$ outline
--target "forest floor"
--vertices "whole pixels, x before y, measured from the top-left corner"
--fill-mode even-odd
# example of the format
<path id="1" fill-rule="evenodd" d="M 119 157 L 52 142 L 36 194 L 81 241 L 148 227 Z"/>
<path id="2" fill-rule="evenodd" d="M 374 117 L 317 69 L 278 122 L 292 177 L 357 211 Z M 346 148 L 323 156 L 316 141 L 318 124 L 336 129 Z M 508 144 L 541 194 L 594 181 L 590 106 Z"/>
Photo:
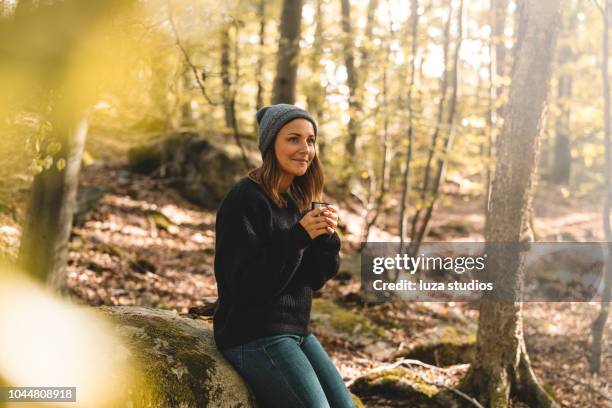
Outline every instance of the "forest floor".
<path id="1" fill-rule="evenodd" d="M 80 189 L 93 209 L 78 217 L 69 245 L 68 287 L 77 298 L 90 305 L 141 305 L 187 312 L 189 307 L 202 305 L 216 300 L 216 287 L 213 270 L 215 213 L 186 202 L 166 181 L 131 173 L 122 158 L 111 162 L 98 162 L 83 168 Z M 377 367 L 391 363 L 400 352 L 439 336 L 440 329 L 450 325 L 461 328 L 476 327 L 478 310 L 472 304 L 457 302 L 390 302 L 372 305 L 351 301 L 359 291 L 359 260 L 353 249 L 359 240 L 360 216 L 341 207 L 340 216 L 346 226 L 343 242 L 341 269 L 345 278 L 332 280 L 316 295 L 321 300 L 334 301 L 349 311 L 368 319 L 373 327 L 384 328 L 384 337 L 355 342 L 363 333 L 360 322 L 349 334 L 325 330 L 324 324 L 315 323 L 313 329 L 348 383 Z M 598 303 L 524 303 L 524 328 L 527 347 L 536 374 L 554 394 L 564 407 L 612 407 L 612 323 L 606 329 L 602 371 L 598 376 L 589 372 L 587 357 L 590 341 L 590 325 L 599 309 Z M 574 240 L 579 241 L 603 240 L 598 196 L 566 200 L 562 190 L 541 191 L 535 199 L 536 232 L 540 241 Z M 482 241 L 481 198 L 453 197 L 436 210 L 429 240 Z M 443 370 L 412 366 L 412 371 L 442 386 L 455 386 L 467 370 L 467 364 L 459 364 Z M 11 247 L 19 239 L 20 229 L 13 218 L 1 212 L 0 244 Z M 383 217 L 369 237 L 369 241 L 393 241 L 397 222 Z M 368 407 L 407 407 L 405 400 L 381 393 L 362 397 Z M 516 402 L 515 407 L 526 406 Z"/>
<path id="2" fill-rule="evenodd" d="M 187 312 L 188 308 L 213 301 L 217 297 L 213 268 L 215 211 L 206 211 L 186 201 L 163 181 L 131 173 L 123 161 L 112 164 L 94 164 L 83 169 L 80 188 L 92 191 L 97 203 L 74 227 L 70 244 L 69 267 L 69 286 L 74 294 L 89 305 L 144 305 Z M 322 299 L 341 300 L 346 308 L 387 329 L 383 341 L 355 342 L 348 336 L 326 331 L 313 324 L 314 330 L 347 382 L 377 367 L 390 363 L 397 352 L 425 342 L 442 326 L 450 324 L 473 327 L 477 321 L 478 309 L 467 303 L 399 302 L 364 305 L 346 300 L 359 291 L 359 272 L 350 267 L 357 262 L 349 244 L 343 246 L 341 271 L 348 270 L 351 279 L 333 280 L 317 295 Z M 590 342 L 590 324 L 600 307 L 596 303 L 524 303 L 524 327 L 527 346 L 535 372 L 552 390 L 564 407 L 612 407 L 612 323 L 607 326 L 605 352 L 601 373 L 597 376 L 589 372 L 586 351 Z M 537 227 L 544 241 L 570 235 L 577 240 L 600 240 L 600 216 L 596 207 L 582 200 L 567 204 L 550 199 L 552 191 L 536 199 Z M 482 221 L 477 200 L 456 200 L 438 210 L 432 232 L 447 240 L 482 241 Z M 468 369 L 466 364 L 442 371 L 414 368 L 431 381 L 450 386 L 455 386 Z M 406 406 L 404 401 L 383 395 L 363 397 L 368 407 Z M 392 232 L 393 221 L 389 219 L 389 226 L 375 229 L 370 237 L 372 241 L 389 239 L 386 230 Z M 347 223 L 358 222 L 355 215 L 341 210 L 340 215 Z M 357 241 L 348 225 L 343 242 Z"/>

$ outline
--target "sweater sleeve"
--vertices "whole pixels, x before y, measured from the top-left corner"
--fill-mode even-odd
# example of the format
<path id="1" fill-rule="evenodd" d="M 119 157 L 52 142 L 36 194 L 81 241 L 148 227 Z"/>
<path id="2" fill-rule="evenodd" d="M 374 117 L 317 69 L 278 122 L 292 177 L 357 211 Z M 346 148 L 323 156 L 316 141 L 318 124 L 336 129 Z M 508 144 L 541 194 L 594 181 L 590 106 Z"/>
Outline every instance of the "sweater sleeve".
<path id="1" fill-rule="evenodd" d="M 216 232 L 217 234 L 215 268 L 221 272 L 221 277 L 234 302 L 246 305 L 261 305 L 279 295 L 291 280 L 300 264 L 304 250 L 312 240 L 305 229 L 297 222 L 289 228 L 280 230 L 272 235 L 270 231 L 270 214 L 266 206 L 251 202 L 245 205 L 243 200 L 237 200 L 243 202 L 236 202 L 219 212 L 217 218 Z"/>
<path id="2" fill-rule="evenodd" d="M 341 241 L 337 233 L 326 234 L 316 237 L 311 245 L 305 250 L 303 259 L 299 271 L 300 279 L 315 290 L 321 289 L 327 281 L 334 277 L 338 273 L 339 267 L 339 253 L 341 245 Z"/>

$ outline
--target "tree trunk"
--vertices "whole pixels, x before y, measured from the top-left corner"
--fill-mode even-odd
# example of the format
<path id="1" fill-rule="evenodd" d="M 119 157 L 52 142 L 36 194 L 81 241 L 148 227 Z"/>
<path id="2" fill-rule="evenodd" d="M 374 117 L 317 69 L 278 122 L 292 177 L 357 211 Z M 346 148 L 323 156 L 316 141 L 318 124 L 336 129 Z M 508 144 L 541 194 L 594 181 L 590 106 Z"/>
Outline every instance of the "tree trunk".
<path id="1" fill-rule="evenodd" d="M 323 48 L 324 44 L 323 29 L 324 18 L 323 7 L 323 0 L 316 0 L 315 21 L 316 25 L 312 50 L 309 61 L 311 75 L 310 84 L 306 97 L 308 111 L 315 115 L 321 127 L 324 110 L 325 97 L 326 97 L 325 89 L 321 84 L 320 76 L 321 72 L 321 61 L 323 58 Z M 317 141 L 319 159 L 323 159 L 325 152 L 325 137 Z"/>
<path id="2" fill-rule="evenodd" d="M 418 0 L 411 0 L 411 16 L 410 20 L 411 28 L 411 48 L 410 71 L 409 89 L 407 95 L 407 112 L 408 118 L 407 143 L 403 174 L 402 175 L 402 189 L 400 201 L 399 223 L 400 251 L 402 253 L 405 231 L 407 231 L 407 219 L 406 210 L 407 202 L 410 192 L 410 165 L 412 161 L 412 152 L 414 141 L 414 120 L 412 98 L 412 91 L 415 85 L 415 75 L 416 67 L 415 63 L 418 43 L 418 23 L 419 19 L 418 10 Z"/>
<path id="3" fill-rule="evenodd" d="M 232 101 L 232 81 L 230 71 L 230 30 L 231 24 L 229 23 L 225 23 L 221 30 L 221 58 L 220 63 L 221 69 L 223 102 L 224 110 L 225 124 L 226 128 L 232 129 L 234 124 L 235 116 L 234 107 Z"/>
<path id="4" fill-rule="evenodd" d="M 180 90 L 179 94 L 181 99 L 180 106 L 180 127 L 190 127 L 195 125 L 193 114 L 193 111 L 191 103 L 191 96 L 189 95 L 189 91 L 191 88 L 192 81 L 191 78 L 191 69 L 187 62 L 184 62 L 183 71 L 181 76 L 180 85 Z"/>
<path id="5" fill-rule="evenodd" d="M 411 223 L 411 244 L 415 241 L 418 231 L 417 229 L 424 205 L 426 204 L 429 186 L 429 180 L 432 169 L 433 161 L 433 157 L 436 151 L 437 143 L 443 121 L 444 109 L 448 87 L 449 66 L 448 62 L 448 58 L 450 39 L 450 29 L 452 21 L 452 16 L 453 12 L 452 5 L 452 0 L 449 0 L 448 6 L 449 10 L 444 32 L 443 60 L 445 69 L 440 84 L 440 91 L 441 95 L 438 104 L 438 111 L 435 125 L 436 127 L 432 135 L 429 150 L 428 156 L 425 168 L 420 201 Z"/>
<path id="6" fill-rule="evenodd" d="M 610 244 L 612 241 L 612 230 L 610 224 L 610 213 L 612 205 L 612 164 L 609 160 L 605 160 L 604 167 L 604 173 L 605 193 L 603 211 L 603 228 L 608 248 L 605 266 L 605 272 L 604 285 L 601 304 L 599 313 L 592 326 L 593 343 L 590 361 L 590 367 L 593 372 L 599 372 L 601 367 L 601 358 L 603 337 L 603 333 L 609 313 L 610 305 L 610 301 L 612 297 L 612 252 Z M 604 105 L 604 138 L 605 156 L 608 158 L 612 156 L 612 150 L 610 114 L 610 87 L 608 63 L 609 53 L 609 34 L 610 20 L 612 17 L 610 0 L 605 0 L 604 19 L 602 74 Z"/>
<path id="7" fill-rule="evenodd" d="M 568 27 L 564 36 L 564 43 L 559 52 L 559 67 L 563 74 L 558 78 L 557 97 L 560 113 L 556 123 L 553 167 L 551 173 L 551 182 L 558 185 L 565 185 L 569 184 L 571 166 L 570 139 L 570 101 L 572 96 L 573 80 L 572 75 L 567 69 L 567 64 L 571 64 L 575 58 L 574 54 L 568 41 L 572 41 L 575 35 L 575 15 L 573 12 L 567 22 Z"/>
<path id="8" fill-rule="evenodd" d="M 355 63 L 355 37 L 353 31 L 351 19 L 351 9 L 350 0 L 341 0 L 342 23 L 343 39 L 343 50 L 345 65 L 347 73 L 347 85 L 349 89 L 349 110 L 348 137 L 345 148 L 346 158 L 345 173 L 341 176 L 343 187 L 347 187 L 351 178 L 355 171 L 355 156 L 357 140 L 360 133 L 363 113 L 363 95 L 364 78 L 368 77 L 369 57 L 369 50 L 375 18 L 375 12 L 378 7 L 378 0 L 370 0 L 368 4 L 368 8 L 364 39 L 363 43 L 360 48 L 360 57 L 361 64 L 358 72 Z"/>
<path id="9" fill-rule="evenodd" d="M 54 165 L 38 174 L 34 179 L 20 247 L 19 262 L 25 271 L 40 281 L 48 283 L 60 292 L 64 290 L 66 283 L 65 270 L 68 252 L 68 245 L 76 203 L 76 197 L 80 167 L 88 126 L 87 118 L 85 116 L 79 119 L 59 119 L 54 122 L 53 138 L 61 143 L 61 149 L 54 157 Z M 57 162 L 64 160 L 65 166 L 59 170 Z"/>
<path id="10" fill-rule="evenodd" d="M 429 195 L 422 221 L 418 226 L 417 221 L 421 213 L 421 208 L 415 213 L 409 250 L 410 254 L 417 254 L 420 245 L 427 235 L 430 227 L 430 221 L 438 199 L 440 187 L 443 183 L 450 151 L 454 142 L 455 132 L 458 85 L 459 55 L 462 42 L 463 20 L 463 0 L 461 0 L 457 17 L 457 26 L 458 36 L 453 59 L 453 65 L 450 71 L 452 88 L 452 93 L 449 100 L 448 114 L 446 120 L 442 119 L 442 113 L 444 109 L 443 101 L 440 102 L 437 126 L 432 139 L 432 146 L 428 158 L 425 171 L 422 196 L 424 200 Z M 442 125 L 448 128 L 447 134 L 442 143 L 442 152 L 437 152 L 437 142 Z M 429 175 L 433 167 L 432 161 L 435 153 L 443 155 L 436 162 L 437 169 L 430 189 Z M 442 82 L 446 90 L 449 75 L 448 64 L 448 42 L 445 51 L 445 73 Z M 452 17 L 452 3 L 449 3 L 449 21 L 445 32 L 450 36 L 450 21 Z M 443 92 L 444 99 L 447 92 Z"/>
<path id="11" fill-rule="evenodd" d="M 295 101 L 297 72 L 299 55 L 299 44 L 301 28 L 302 0 L 284 0 L 280 26 L 280 37 L 277 58 L 277 69 L 273 92 L 273 104 L 284 103 L 293 104 Z"/>
<path id="12" fill-rule="evenodd" d="M 460 50 L 463 39 L 463 12 L 464 0 L 461 0 L 459 7 L 457 19 L 458 35 L 457 42 L 454 55 L 452 73 L 452 93 L 449 102 L 449 109 L 446 124 L 449 128 L 448 133 L 443 143 L 443 156 L 437 160 L 437 169 L 431 191 L 431 198 L 428 204 L 420 227 L 411 245 L 411 253 L 416 255 L 420 245 L 427 235 L 430 227 L 430 221 L 438 201 L 440 188 L 444 181 L 449 155 L 453 145 L 456 133 L 456 125 L 457 119 L 456 114 L 458 87 L 459 58 Z"/>
<path id="13" fill-rule="evenodd" d="M 487 298 L 481 301 L 475 358 L 460 388 L 474 396 L 486 407 L 505 408 L 509 406 L 509 398 L 515 395 L 532 407 L 558 407 L 553 399 L 541 386 L 532 371 L 524 340 L 522 321 L 522 304 L 518 299 L 524 277 L 524 252 L 503 250 L 497 243 L 517 246 L 523 239 L 528 226 L 528 210 L 531 204 L 533 187 L 539 151 L 539 143 L 546 111 L 546 102 L 562 6 L 562 2 L 555 0 L 524 0 L 520 16 L 520 26 L 508 103 L 504 109 L 504 123 L 498 146 L 495 176 L 492 187 L 490 206 L 490 218 L 486 232 L 487 272 L 491 278 L 497 293 L 503 292 L 514 300 L 495 301 Z"/>
<path id="14" fill-rule="evenodd" d="M 237 21 L 225 24 L 221 32 L 221 70 L 223 90 L 223 100 L 226 128 L 231 129 L 234 140 L 241 152 L 243 164 L 246 172 L 250 166 L 245 149 L 241 142 L 239 128 L 236 113 L 236 97 L 239 86 L 238 82 L 239 76 L 238 54 L 239 56 L 238 45 L 239 34 Z M 234 26 L 234 40 L 233 44 L 234 58 L 234 74 L 230 74 L 231 62 L 231 43 L 230 28 Z"/>
<path id="15" fill-rule="evenodd" d="M 499 119 L 502 113 L 502 107 L 498 104 L 504 88 L 496 82 L 505 75 L 506 54 L 506 49 L 504 41 L 506 22 L 506 11 L 509 0 L 491 0 L 491 14 L 492 28 L 491 39 L 489 47 L 490 54 L 489 75 L 490 93 L 490 104 L 487 118 L 490 131 L 488 139 L 485 180 L 485 197 L 484 208 L 485 220 L 483 234 L 488 221 L 489 202 L 490 198 L 492 177 L 492 167 L 495 151 L 494 147 L 497 139 L 499 124 Z"/>
<path id="16" fill-rule="evenodd" d="M 265 36 L 266 14 L 266 0 L 260 0 L 258 6 L 257 13 L 259 20 L 259 46 L 257 63 L 255 76 L 256 78 L 257 89 L 256 100 L 256 109 L 258 110 L 264 105 L 263 98 L 264 89 L 263 84 L 263 74 L 264 60 Z"/>
<path id="17" fill-rule="evenodd" d="M 369 237 L 370 230 L 376 223 L 384 205 L 384 200 L 389 187 L 390 175 L 390 163 L 392 154 L 391 143 L 389 133 L 388 79 L 388 64 L 390 59 L 391 49 L 391 44 L 394 39 L 394 32 L 390 23 L 390 38 L 387 44 L 382 70 L 383 74 L 382 95 L 383 99 L 382 103 L 383 113 L 383 138 L 381 160 L 380 182 L 379 184 L 380 188 L 375 203 L 373 216 L 368 220 L 369 211 L 365 214 L 365 227 L 363 232 L 359 252 L 364 249 Z"/>

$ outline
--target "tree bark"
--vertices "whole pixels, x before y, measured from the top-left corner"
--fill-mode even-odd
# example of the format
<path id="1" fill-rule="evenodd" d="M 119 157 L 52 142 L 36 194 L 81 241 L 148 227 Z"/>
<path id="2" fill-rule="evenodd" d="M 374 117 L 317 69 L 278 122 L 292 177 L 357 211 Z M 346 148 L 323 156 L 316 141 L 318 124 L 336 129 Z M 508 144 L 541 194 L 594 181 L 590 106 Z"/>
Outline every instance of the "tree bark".
<path id="1" fill-rule="evenodd" d="M 301 30 L 302 0 L 284 0 L 280 26 L 280 37 L 277 58 L 277 69 L 273 92 L 273 104 L 284 103 L 293 104 L 295 101 L 297 72 L 299 55 L 299 43 Z"/>
<path id="2" fill-rule="evenodd" d="M 456 134 L 456 125 L 457 119 L 456 114 L 458 87 L 459 57 L 460 50 L 463 38 L 463 11 L 464 1 L 461 0 L 459 7 L 457 19 L 458 33 L 458 37 L 454 55 L 452 73 L 452 93 L 449 102 L 448 116 L 446 122 L 449 129 L 443 143 L 443 156 L 437 160 L 437 168 L 431 191 L 431 198 L 428 204 L 420 227 L 411 245 L 411 254 L 417 254 L 420 245 L 427 235 L 430 227 L 430 221 L 438 201 L 441 185 L 443 184 L 448 162 L 448 156 L 452 148 Z"/>
<path id="3" fill-rule="evenodd" d="M 445 25 L 444 36 L 443 57 L 445 70 L 440 81 L 440 91 L 441 95 L 438 104 L 438 111 L 436 121 L 436 127 L 432 135 L 429 150 L 427 161 L 425 167 L 422 189 L 420 197 L 420 202 L 414 215 L 411 224 L 411 245 L 415 241 L 418 231 L 419 222 L 428 194 L 429 184 L 429 180 L 432 169 L 434 155 L 436 151 L 440 129 L 442 125 L 448 87 L 449 67 L 448 59 L 450 40 L 450 31 L 453 11 L 452 4 L 452 0 L 448 1 L 448 17 Z"/>
<path id="4" fill-rule="evenodd" d="M 605 192 L 603 210 L 603 227 L 608 249 L 605 264 L 604 281 L 604 285 L 601 304 L 599 313 L 592 326 L 592 333 L 593 341 L 590 362 L 590 367 L 593 372 L 599 372 L 601 367 L 601 361 L 603 334 L 609 312 L 612 295 L 612 252 L 610 244 L 612 241 L 612 229 L 610 223 L 610 212 L 612 208 L 612 164 L 609 160 L 605 160 L 604 167 L 604 174 Z M 604 26 L 602 52 L 603 56 L 602 63 L 602 73 L 604 108 L 604 139 L 605 157 L 612 157 L 612 150 L 610 112 L 610 87 L 608 62 L 609 54 L 609 34 L 610 20 L 612 17 L 610 0 L 605 0 L 604 15 Z"/>
<path id="5" fill-rule="evenodd" d="M 546 111 L 546 103 L 563 1 L 553 0 L 524 0 L 520 16 L 520 26 L 508 103 L 504 109 L 504 123 L 498 146 L 495 176 L 492 187 L 490 206 L 490 218 L 485 235 L 487 259 L 487 270 L 497 293 L 501 292 L 515 300 L 496 301 L 486 298 L 481 301 L 476 350 L 476 356 L 460 388 L 474 396 L 486 407 L 508 408 L 510 396 L 516 396 L 532 407 L 558 407 L 557 403 L 541 386 L 532 371 L 524 340 L 522 321 L 522 303 L 518 301 L 524 278 L 524 252 L 509 250 L 493 243 L 518 246 L 528 228 L 528 209 L 531 204 L 533 187 L 539 152 L 539 143 Z"/>
<path id="6" fill-rule="evenodd" d="M 423 186 L 423 191 L 421 197 L 426 208 L 419 226 L 418 221 L 423 210 L 419 207 L 414 216 L 409 252 L 414 255 L 418 252 L 420 245 L 427 235 L 429 230 L 431 217 L 437 203 L 440 188 L 446 171 L 448 156 L 454 142 L 458 85 L 459 55 L 462 42 L 463 20 L 463 0 L 461 0 L 457 17 L 458 37 L 456 43 L 452 68 L 448 70 L 448 45 L 450 39 L 445 40 L 445 71 L 442 83 L 445 90 L 439 106 L 439 113 L 436 128 L 432 137 L 432 142 L 425 171 Z M 444 103 L 449 78 L 450 76 L 452 92 L 448 104 L 448 111 L 447 118 L 443 120 Z M 449 129 L 442 143 L 441 153 L 437 151 L 437 145 L 442 125 Z M 431 188 L 429 187 L 430 181 L 430 175 L 434 165 L 433 161 L 435 153 L 443 155 L 434 163 L 437 167 Z M 450 36 L 450 22 L 452 18 L 452 2 L 449 2 L 449 20 L 446 27 L 446 35 Z"/>
<path id="7" fill-rule="evenodd" d="M 369 0 L 368 5 L 367 18 L 363 43 L 359 49 L 361 64 L 358 71 L 355 62 L 355 39 L 351 19 L 351 9 L 350 0 L 341 0 L 343 43 L 343 50 L 345 65 L 347 73 L 347 83 L 349 90 L 349 109 L 348 138 L 345 146 L 346 160 L 345 171 L 341 178 L 343 186 L 346 188 L 355 170 L 355 156 L 357 140 L 360 133 L 363 113 L 363 92 L 364 78 L 367 78 L 369 65 L 369 44 L 372 39 L 372 34 L 375 17 L 375 12 L 378 7 L 378 0 Z"/>
<path id="8" fill-rule="evenodd" d="M 258 6 L 257 13 L 259 20 L 259 46 L 257 63 L 255 76 L 256 78 L 257 91 L 256 98 L 256 109 L 258 110 L 264 105 L 263 98 L 264 89 L 263 84 L 263 74 L 264 60 L 265 36 L 266 14 L 266 0 L 260 0 Z"/>
<path id="9" fill-rule="evenodd" d="M 410 20 L 411 28 L 411 51 L 409 88 L 407 94 L 407 113 L 408 119 L 407 142 L 406 152 L 402 177 L 402 189 L 400 201 L 399 224 L 400 252 L 402 252 L 405 235 L 405 231 L 407 231 L 407 217 L 406 212 L 407 202 L 410 192 L 410 165 L 412 161 L 412 152 L 414 141 L 414 122 L 412 92 L 415 85 L 415 75 L 416 67 L 415 63 L 418 43 L 418 23 L 419 19 L 418 10 L 418 0 L 411 0 L 411 16 Z"/>
<path id="10" fill-rule="evenodd" d="M 320 76 L 321 72 L 321 61 L 323 58 L 323 48 L 324 44 L 323 29 L 324 20 L 323 5 L 323 0 L 316 0 L 315 21 L 316 25 L 312 50 L 309 61 L 311 76 L 310 85 L 306 97 L 308 111 L 315 115 L 321 127 L 324 110 L 324 106 L 326 94 L 324 88 L 321 84 Z M 325 154 L 325 137 L 317 141 L 319 159 L 323 159 Z"/>
<path id="11" fill-rule="evenodd" d="M 232 101 L 232 80 L 230 72 L 230 33 L 231 23 L 225 23 L 221 30 L 220 37 L 221 35 L 221 58 L 220 63 L 221 69 L 223 102 L 224 108 L 225 126 L 230 129 L 233 128 L 235 117 L 234 107 Z"/>
<path id="12" fill-rule="evenodd" d="M 391 143 L 389 133 L 389 128 L 388 79 L 388 67 L 391 51 L 391 44 L 394 39 L 394 32 L 390 24 L 389 28 L 390 34 L 390 38 L 387 43 L 383 66 L 382 102 L 383 114 L 383 141 L 382 145 L 381 164 L 379 190 L 373 210 L 373 215 L 368 221 L 369 210 L 364 219 L 365 227 L 363 232 L 359 251 L 363 250 L 368 240 L 370 231 L 377 221 L 382 210 L 389 187 L 390 177 L 390 165 L 392 153 Z"/>
<path id="13" fill-rule="evenodd" d="M 48 283 L 61 293 L 65 290 L 66 280 L 65 270 L 68 253 L 68 245 L 76 203 L 76 197 L 80 168 L 88 127 L 87 117 L 73 118 L 66 118 L 56 119 L 52 133 L 55 139 L 61 143 L 61 149 L 54 157 L 54 165 L 35 176 L 32 188 L 20 247 L 19 262 L 25 271 L 40 281 Z M 60 171 L 56 163 L 63 158 L 65 165 Z"/>
<path id="14" fill-rule="evenodd" d="M 571 13 L 568 19 L 562 46 L 559 53 L 559 67 L 563 73 L 558 79 L 557 96 L 557 101 L 561 113 L 556 123 L 553 167 L 551 173 L 551 182 L 558 185 L 567 185 L 570 179 L 571 159 L 570 121 L 571 115 L 570 102 L 573 90 L 573 80 L 571 72 L 568 71 L 566 64 L 571 64 L 575 58 L 571 46 L 567 41 L 573 41 L 575 34 L 575 13 Z"/>
<path id="15" fill-rule="evenodd" d="M 494 147 L 497 139 L 499 126 L 499 119 L 502 114 L 502 107 L 498 102 L 505 88 L 496 82 L 505 75 L 506 58 L 505 35 L 506 19 L 508 0 L 491 0 L 491 17 L 492 27 L 491 40 L 489 45 L 490 57 L 489 71 L 490 99 L 490 103 L 487 118 L 490 131 L 488 140 L 487 149 L 485 180 L 485 197 L 484 208 L 485 220 L 483 234 L 488 221 L 489 202 L 490 198 L 492 177 L 492 167 L 495 151 Z"/>

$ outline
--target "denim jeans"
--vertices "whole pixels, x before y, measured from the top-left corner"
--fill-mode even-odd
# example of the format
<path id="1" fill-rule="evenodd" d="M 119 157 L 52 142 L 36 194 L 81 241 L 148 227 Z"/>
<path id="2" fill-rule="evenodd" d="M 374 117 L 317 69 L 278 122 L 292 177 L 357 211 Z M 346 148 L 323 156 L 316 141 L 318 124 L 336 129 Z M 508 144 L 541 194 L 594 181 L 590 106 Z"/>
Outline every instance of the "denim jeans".
<path id="1" fill-rule="evenodd" d="M 351 396 L 336 368 L 314 334 L 303 335 L 284 334 L 264 337 L 235 347 L 219 350 L 250 386 L 261 408 L 326 408 L 354 408 Z"/>

